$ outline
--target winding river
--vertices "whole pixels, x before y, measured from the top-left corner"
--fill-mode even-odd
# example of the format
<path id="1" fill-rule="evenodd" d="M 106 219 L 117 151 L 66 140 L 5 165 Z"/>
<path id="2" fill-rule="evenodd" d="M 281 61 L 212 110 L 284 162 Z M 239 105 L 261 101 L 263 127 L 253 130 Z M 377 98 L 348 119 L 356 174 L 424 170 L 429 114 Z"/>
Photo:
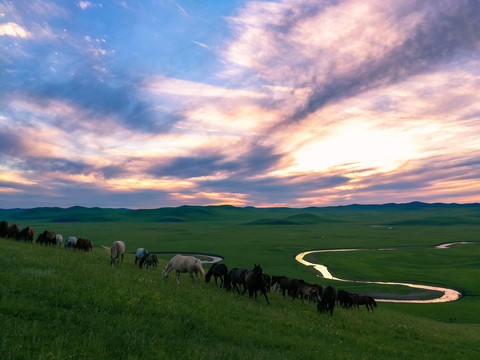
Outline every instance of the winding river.
<path id="1" fill-rule="evenodd" d="M 457 300 L 461 297 L 461 293 L 455 290 L 446 288 L 425 285 L 405 283 L 391 282 L 361 281 L 342 279 L 333 276 L 325 265 L 317 264 L 309 262 L 303 259 L 305 256 L 312 253 L 331 252 L 367 251 L 371 249 L 332 249 L 328 250 L 317 250 L 307 251 L 299 254 L 294 258 L 303 265 L 312 267 L 321 274 L 324 278 L 338 281 L 375 284 L 392 285 L 406 286 L 412 288 L 416 288 L 431 291 L 437 291 L 444 294 L 440 297 L 426 300 L 408 299 L 376 299 L 376 301 L 381 302 L 404 303 L 439 303 Z M 436 246 L 435 249 L 445 249 L 456 244 L 468 244 L 474 242 L 453 242 Z M 402 248 L 388 248 L 384 249 L 375 249 L 378 251 L 385 251 L 398 250 Z"/>

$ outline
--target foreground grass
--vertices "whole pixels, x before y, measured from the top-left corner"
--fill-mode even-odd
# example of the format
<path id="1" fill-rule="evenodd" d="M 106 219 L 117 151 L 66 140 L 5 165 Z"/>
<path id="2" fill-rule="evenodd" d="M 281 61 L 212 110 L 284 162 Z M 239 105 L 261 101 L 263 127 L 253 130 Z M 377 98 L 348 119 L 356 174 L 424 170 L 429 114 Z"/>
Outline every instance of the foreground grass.
<path id="1" fill-rule="evenodd" d="M 432 359 L 471 358 L 478 354 L 480 329 L 477 325 L 441 323 L 403 314 L 380 304 L 376 314 L 359 311 L 336 310 L 333 317 L 318 314 L 313 304 L 304 304 L 283 299 L 277 294 L 270 294 L 271 306 L 266 305 L 263 299 L 254 300 L 217 288 L 212 284 L 193 285 L 188 277 L 183 275 L 179 286 L 172 277 L 165 281 L 161 278 L 161 270 L 141 270 L 133 266 L 133 255 L 128 256 L 122 266 L 112 269 L 108 264 L 108 252 L 97 248 L 91 253 L 80 253 L 61 248 L 46 247 L 0 239 L 0 353 L 3 359 L 178 359 L 192 358 L 201 359 L 298 359 L 302 358 L 373 359 Z M 162 259 L 160 268 L 167 262 Z"/>

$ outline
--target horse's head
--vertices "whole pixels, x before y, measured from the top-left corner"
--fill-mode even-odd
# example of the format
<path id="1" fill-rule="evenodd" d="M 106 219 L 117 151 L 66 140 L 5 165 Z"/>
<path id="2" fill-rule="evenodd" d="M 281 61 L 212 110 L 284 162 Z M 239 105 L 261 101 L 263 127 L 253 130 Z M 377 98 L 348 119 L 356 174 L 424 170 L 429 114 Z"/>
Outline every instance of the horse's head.
<path id="1" fill-rule="evenodd" d="M 255 274 L 263 274 L 263 271 L 260 265 L 258 265 L 254 264 L 254 268 L 253 270 Z"/>

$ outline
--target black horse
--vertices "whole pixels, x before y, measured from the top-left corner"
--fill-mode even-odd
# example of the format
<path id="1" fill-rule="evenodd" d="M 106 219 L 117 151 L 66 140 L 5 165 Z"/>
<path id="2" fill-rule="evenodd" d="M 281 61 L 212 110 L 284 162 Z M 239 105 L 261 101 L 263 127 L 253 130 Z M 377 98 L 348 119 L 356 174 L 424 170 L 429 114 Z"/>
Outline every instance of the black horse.
<path id="1" fill-rule="evenodd" d="M 264 275 L 260 265 L 255 264 L 253 270 L 248 270 L 245 275 L 245 288 L 243 294 L 247 289 L 249 292 L 249 297 L 257 299 L 257 291 L 260 291 L 264 296 L 269 305 L 269 301 L 266 292 L 267 287 L 265 281 Z"/>
<path id="2" fill-rule="evenodd" d="M 232 288 L 240 293 L 240 291 L 239 286 L 243 286 L 244 289 L 245 287 L 245 275 L 248 270 L 246 269 L 233 268 L 229 272 L 225 281 L 225 287 L 227 290 L 231 290 Z"/>
<path id="3" fill-rule="evenodd" d="M 215 285 L 219 285 L 217 283 L 217 279 L 220 278 L 220 287 L 225 286 L 223 287 L 227 287 L 226 282 L 226 280 L 228 273 L 227 265 L 223 264 L 214 263 L 210 268 L 206 274 L 205 278 L 205 282 L 209 284 L 212 274 L 215 280 Z"/>
<path id="4" fill-rule="evenodd" d="M 321 300 L 317 305 L 317 310 L 322 313 L 326 312 L 330 312 L 330 315 L 333 315 L 333 313 L 335 305 L 337 298 L 337 292 L 336 288 L 330 285 L 323 289 Z"/>

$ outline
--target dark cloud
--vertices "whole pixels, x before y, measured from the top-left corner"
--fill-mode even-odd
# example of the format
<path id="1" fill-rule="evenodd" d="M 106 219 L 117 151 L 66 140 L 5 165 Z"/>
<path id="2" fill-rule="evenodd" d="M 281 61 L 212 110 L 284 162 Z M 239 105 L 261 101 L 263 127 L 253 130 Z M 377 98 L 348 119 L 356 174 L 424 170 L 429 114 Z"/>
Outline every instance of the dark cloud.
<path id="1" fill-rule="evenodd" d="M 105 166 L 98 169 L 98 171 L 102 174 L 104 178 L 109 179 L 118 178 L 127 173 L 125 166 L 121 165 L 111 165 L 109 166 Z"/>
<path id="2" fill-rule="evenodd" d="M 159 177 L 183 177 L 190 178 L 211 175 L 215 172 L 226 169 L 223 163 L 223 159 L 221 156 L 211 155 L 207 155 L 203 156 L 179 157 L 169 160 L 163 164 L 158 164 L 151 167 L 146 171 L 150 174 Z"/>
<path id="3" fill-rule="evenodd" d="M 214 154 L 207 152 L 196 156 L 180 157 L 174 158 L 164 163 L 157 164 L 149 168 L 147 172 L 151 175 L 169 177 L 169 176 L 190 178 L 213 175 L 219 172 L 225 172 L 247 175 L 254 175 L 265 171 L 275 166 L 282 157 L 282 154 L 276 154 L 273 148 L 260 145 L 251 145 L 249 151 L 243 154 L 234 160 L 230 160 L 221 155 Z"/>
<path id="4" fill-rule="evenodd" d="M 333 176 L 316 174 L 305 176 L 294 176 L 283 178 L 266 177 L 259 179 L 244 177 L 243 178 L 231 177 L 227 179 L 217 180 L 211 180 L 200 182 L 200 187 L 205 191 L 219 191 L 248 194 L 254 200 L 262 199 L 269 202 L 283 201 L 300 198 L 306 196 L 312 196 L 312 192 L 319 190 L 337 186 L 348 183 L 350 178 L 342 176 Z"/>
<path id="5" fill-rule="evenodd" d="M 138 83 L 134 80 L 124 80 L 120 82 L 112 82 L 108 83 L 101 81 L 93 76 L 85 75 L 81 77 L 76 77 L 64 82 L 54 82 L 40 85 L 35 94 L 40 102 L 44 99 L 62 101 L 81 109 L 85 113 L 83 121 L 101 122 L 103 117 L 109 117 L 119 122 L 124 126 L 130 129 L 141 132 L 167 132 L 173 124 L 180 120 L 179 116 L 156 109 L 154 105 L 139 95 L 137 87 Z M 65 119 L 66 124 L 73 119 Z"/>
<path id="6" fill-rule="evenodd" d="M 18 165 L 25 170 L 41 172 L 59 172 L 67 174 L 86 174 L 90 173 L 93 169 L 91 165 L 85 163 L 80 161 L 74 161 L 62 158 L 50 157 L 35 157 L 29 156 L 21 160 L 23 161 Z"/>
<path id="7" fill-rule="evenodd" d="M 23 153 L 26 148 L 22 139 L 21 138 L 22 134 L 13 132 L 8 129 L 0 129 L 0 155 L 17 156 Z"/>

